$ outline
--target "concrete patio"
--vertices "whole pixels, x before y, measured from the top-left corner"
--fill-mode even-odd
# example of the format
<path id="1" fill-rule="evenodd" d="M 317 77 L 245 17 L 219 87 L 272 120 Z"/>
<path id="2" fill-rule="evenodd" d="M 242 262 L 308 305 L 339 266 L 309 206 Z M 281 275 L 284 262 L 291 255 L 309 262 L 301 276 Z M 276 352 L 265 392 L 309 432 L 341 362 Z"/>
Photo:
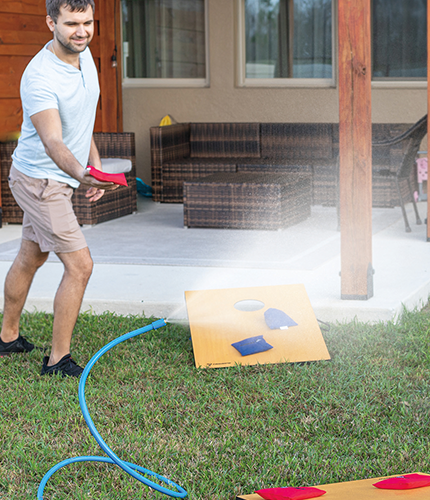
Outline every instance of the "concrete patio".
<path id="1" fill-rule="evenodd" d="M 183 227 L 183 205 L 154 203 L 149 199 L 139 197 L 137 213 L 109 222 L 83 228 L 95 263 L 94 271 L 84 299 L 83 309 L 99 313 L 110 311 L 120 314 L 142 314 L 186 322 L 187 316 L 184 294 L 187 290 L 216 289 L 296 284 L 304 284 L 317 318 L 327 322 L 357 320 L 369 322 L 384 321 L 396 318 L 404 308 L 420 308 L 427 303 L 430 292 L 430 243 L 426 243 L 426 225 L 415 225 L 411 205 L 407 206 L 412 232 L 406 234 L 400 208 L 373 210 L 373 239 L 374 297 L 366 301 L 340 300 L 340 234 L 337 230 L 336 209 L 314 205 L 310 219 L 295 226 L 277 231 L 187 229 Z M 54 294 L 62 275 L 62 266 L 54 254 L 37 274 L 26 304 L 26 310 L 31 311 L 35 309 L 51 312 Z M 4 225 L 0 232 L 0 280 L 3 281 L 19 246 L 21 225 Z M 418 205 L 423 221 L 426 217 L 427 203 L 421 201 Z"/>

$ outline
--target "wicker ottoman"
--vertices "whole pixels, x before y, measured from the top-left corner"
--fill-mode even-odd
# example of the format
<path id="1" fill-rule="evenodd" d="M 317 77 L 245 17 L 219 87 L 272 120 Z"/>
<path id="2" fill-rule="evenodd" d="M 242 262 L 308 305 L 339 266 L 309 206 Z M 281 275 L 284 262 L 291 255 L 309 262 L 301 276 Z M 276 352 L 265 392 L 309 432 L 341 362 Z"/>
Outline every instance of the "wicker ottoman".
<path id="1" fill-rule="evenodd" d="M 241 173 L 228 173 L 216 174 L 192 181 L 184 181 L 184 226 L 191 227 L 223 228 L 244 229 L 262 229 L 273 230 L 287 227 L 300 222 L 310 216 L 310 208 L 311 174 L 307 172 L 299 173 L 295 172 L 281 174 Z"/>

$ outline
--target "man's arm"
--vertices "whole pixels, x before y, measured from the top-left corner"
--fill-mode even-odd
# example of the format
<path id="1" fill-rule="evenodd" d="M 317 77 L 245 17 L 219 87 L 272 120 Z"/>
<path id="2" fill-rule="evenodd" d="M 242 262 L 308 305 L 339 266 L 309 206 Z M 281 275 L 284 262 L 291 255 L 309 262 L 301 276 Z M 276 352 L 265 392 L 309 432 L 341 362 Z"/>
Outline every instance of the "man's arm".
<path id="1" fill-rule="evenodd" d="M 99 170 L 102 170 L 101 160 L 99 154 L 98 149 L 95 143 L 94 136 L 93 136 L 91 140 L 91 144 L 89 158 L 89 164 L 93 166 Z"/>
<path id="2" fill-rule="evenodd" d="M 89 165 L 91 165 L 99 170 L 102 170 L 101 159 L 93 136 L 92 135 L 89 157 Z M 90 187 L 86 193 L 86 197 L 91 201 L 96 201 L 103 196 L 105 190 L 94 187 Z"/>
<path id="3" fill-rule="evenodd" d="M 57 109 L 48 109 L 35 114 L 31 116 L 31 120 L 44 146 L 46 153 L 56 164 L 59 168 L 82 184 L 88 186 L 87 197 L 91 196 L 90 201 L 95 201 L 103 195 L 104 190 L 111 190 L 117 187 L 114 183 L 99 181 L 92 177 L 86 169 L 81 165 L 63 142 L 61 119 Z M 101 169 L 101 164 L 97 149 L 93 138 L 92 139 L 90 154 L 90 159 L 96 161 L 96 167 Z"/>

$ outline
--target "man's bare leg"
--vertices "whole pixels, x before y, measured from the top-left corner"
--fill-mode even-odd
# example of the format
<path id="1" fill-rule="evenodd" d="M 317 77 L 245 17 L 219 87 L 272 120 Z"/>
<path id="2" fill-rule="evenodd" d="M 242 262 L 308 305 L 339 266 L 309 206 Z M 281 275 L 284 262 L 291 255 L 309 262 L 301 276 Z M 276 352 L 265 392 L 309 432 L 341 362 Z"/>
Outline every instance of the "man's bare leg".
<path id="1" fill-rule="evenodd" d="M 38 268 L 42 266 L 48 257 L 49 252 L 42 252 L 38 244 L 28 240 L 22 240 L 21 247 L 6 277 L 4 289 L 4 310 L 3 321 L 1 331 L 1 340 L 6 343 L 11 342 L 17 339 L 19 335 L 19 329 L 20 317 L 31 285 L 35 274 Z"/>
<path id="2" fill-rule="evenodd" d="M 54 318 L 53 331 L 52 350 L 47 365 L 51 366 L 58 363 L 65 355 L 70 353 L 70 347 L 73 330 L 78 316 L 87 284 L 92 272 L 93 267 L 93 263 L 88 247 L 84 249 L 68 253 L 58 253 L 57 255 L 64 265 L 65 270 L 54 300 Z"/>

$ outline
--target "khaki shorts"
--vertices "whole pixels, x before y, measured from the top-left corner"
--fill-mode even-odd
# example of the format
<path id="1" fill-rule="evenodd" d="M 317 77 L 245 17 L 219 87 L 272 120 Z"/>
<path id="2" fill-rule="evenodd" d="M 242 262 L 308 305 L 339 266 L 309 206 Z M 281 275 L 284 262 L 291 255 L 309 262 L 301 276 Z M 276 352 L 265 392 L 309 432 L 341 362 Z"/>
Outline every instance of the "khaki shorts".
<path id="1" fill-rule="evenodd" d="M 42 252 L 69 253 L 86 248 L 87 244 L 76 218 L 71 200 L 74 189 L 67 184 L 50 179 L 38 179 L 27 176 L 19 171 L 12 165 L 9 177 L 9 186 L 16 201 L 24 212 L 22 238 L 37 243 Z"/>

